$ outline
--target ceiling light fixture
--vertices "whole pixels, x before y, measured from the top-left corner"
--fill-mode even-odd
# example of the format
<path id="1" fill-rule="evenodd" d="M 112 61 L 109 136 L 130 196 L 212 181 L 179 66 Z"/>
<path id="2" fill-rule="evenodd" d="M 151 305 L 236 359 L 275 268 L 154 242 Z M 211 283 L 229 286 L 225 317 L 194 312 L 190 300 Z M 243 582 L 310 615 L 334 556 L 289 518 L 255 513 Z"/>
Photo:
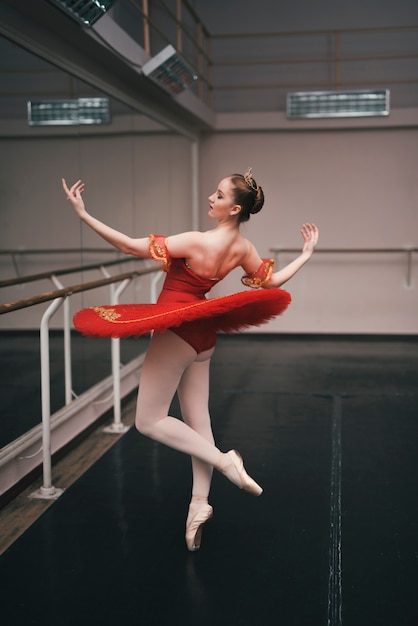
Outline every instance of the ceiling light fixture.
<path id="1" fill-rule="evenodd" d="M 149 78 L 170 93 L 175 95 L 180 93 L 194 82 L 198 78 L 197 74 L 193 71 L 177 52 L 172 45 L 169 45 L 145 64 L 142 69 L 143 73 Z"/>
<path id="2" fill-rule="evenodd" d="M 30 126 L 74 125 L 91 124 L 105 124 L 110 122 L 110 107 L 108 98 L 98 98 L 81 98 L 69 100 L 48 100 L 28 101 L 27 105 L 28 111 L 28 122 Z"/>
<path id="3" fill-rule="evenodd" d="M 58 6 L 68 14 L 75 18 L 84 25 L 91 26 L 99 19 L 115 4 L 116 0 L 51 0 L 49 1 Z"/>
<path id="4" fill-rule="evenodd" d="M 389 98 L 390 94 L 389 90 L 382 89 L 368 91 L 364 90 L 360 91 L 326 91 L 289 93 L 287 96 L 287 117 L 292 119 L 303 118 L 327 118 L 373 116 L 385 116 L 389 115 Z"/>

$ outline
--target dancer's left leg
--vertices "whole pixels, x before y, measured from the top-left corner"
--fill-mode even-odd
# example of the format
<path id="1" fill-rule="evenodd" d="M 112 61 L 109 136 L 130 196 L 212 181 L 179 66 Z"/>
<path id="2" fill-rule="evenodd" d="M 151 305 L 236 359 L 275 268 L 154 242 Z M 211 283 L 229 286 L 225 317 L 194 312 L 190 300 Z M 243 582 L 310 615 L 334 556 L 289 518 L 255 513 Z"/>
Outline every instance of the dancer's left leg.
<path id="1" fill-rule="evenodd" d="M 196 361 L 191 364 L 185 371 L 181 379 L 178 389 L 178 393 L 182 416 L 186 424 L 201 435 L 208 441 L 214 445 L 214 441 L 208 405 L 209 399 L 209 375 L 210 359 L 213 349 L 199 355 Z M 212 478 L 213 466 L 202 461 L 196 457 L 192 457 L 193 479 L 192 496 L 208 497 Z"/>
<path id="2" fill-rule="evenodd" d="M 145 358 L 141 373 L 135 424 L 140 432 L 168 446 L 197 458 L 210 466 L 219 465 L 221 458 L 221 453 L 215 445 L 182 421 L 168 415 L 170 404 L 185 370 L 197 359 L 196 351 L 182 339 L 170 331 L 163 333 L 154 333 Z"/>
<path id="3" fill-rule="evenodd" d="M 212 443 L 181 420 L 168 416 L 168 410 L 175 392 L 185 371 L 197 358 L 197 352 L 182 339 L 170 331 L 163 333 L 155 333 L 152 338 L 142 367 L 135 424 L 140 432 L 164 444 L 198 459 L 208 465 L 215 467 L 237 486 L 259 496 L 262 490 L 246 473 L 241 458 L 234 450 L 224 454 Z"/>

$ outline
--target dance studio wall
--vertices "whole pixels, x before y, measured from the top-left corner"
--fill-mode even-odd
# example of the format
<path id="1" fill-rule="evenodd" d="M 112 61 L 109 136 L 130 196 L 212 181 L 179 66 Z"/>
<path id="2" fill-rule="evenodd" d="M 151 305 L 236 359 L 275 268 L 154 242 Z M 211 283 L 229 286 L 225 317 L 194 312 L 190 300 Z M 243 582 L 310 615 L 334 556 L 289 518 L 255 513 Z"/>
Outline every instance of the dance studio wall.
<path id="1" fill-rule="evenodd" d="M 63 267 L 72 267 L 116 258 L 108 255 L 84 254 L 82 250 L 89 247 L 110 249 L 109 245 L 79 221 L 68 205 L 61 187 L 61 177 L 66 177 L 69 183 L 81 178 L 86 182 L 85 200 L 89 210 L 100 219 L 117 229 L 135 236 L 145 236 L 152 232 L 171 233 L 191 228 L 191 150 L 189 141 L 174 134 L 156 133 L 143 135 L 125 134 L 113 136 L 12 138 L 0 140 L 0 183 L 2 191 L 0 242 L 0 249 L 20 249 L 23 254 L 15 256 L 20 275 L 33 274 Z M 42 304 L 0 316 L 0 328 L 38 328 L 46 305 Z M 54 289 L 49 279 L 2 290 L 2 302 L 12 302 Z M 89 292 L 71 298 L 71 310 L 109 301 L 109 287 Z M 148 301 L 150 294 L 150 277 L 139 280 L 123 294 L 121 301 Z M 61 277 L 62 285 L 67 286 L 102 278 L 98 270 Z M 80 254 L 27 255 L 25 249 L 69 249 L 80 249 Z M 1 280 L 16 276 L 10 255 L 0 255 Z M 126 264 L 108 269 L 112 274 L 129 271 L 133 266 Z M 51 327 L 62 327 L 62 314 L 60 310 L 52 319 Z"/>
<path id="2" fill-rule="evenodd" d="M 254 216 L 242 230 L 254 242 L 262 256 L 272 256 L 271 247 L 297 248 L 301 245 L 300 226 L 305 220 L 314 222 L 321 228 L 318 251 L 307 265 L 285 287 L 292 293 L 293 301 L 289 309 L 283 316 L 261 328 L 260 332 L 310 333 L 413 334 L 418 333 L 418 253 L 413 255 L 411 284 L 407 286 L 407 258 L 405 253 L 320 254 L 320 250 L 330 248 L 401 248 L 408 245 L 418 246 L 418 182 L 416 171 L 418 160 L 418 131 L 417 127 L 404 129 L 347 130 L 292 132 L 224 132 L 205 136 L 201 145 L 201 220 L 203 229 L 211 224 L 207 214 L 207 197 L 226 174 L 252 166 L 254 175 L 267 196 L 265 206 L 260 214 Z M 237 270 L 216 291 L 220 294 L 238 290 L 241 272 Z M 281 267 L 296 255 L 283 253 L 278 260 Z"/>

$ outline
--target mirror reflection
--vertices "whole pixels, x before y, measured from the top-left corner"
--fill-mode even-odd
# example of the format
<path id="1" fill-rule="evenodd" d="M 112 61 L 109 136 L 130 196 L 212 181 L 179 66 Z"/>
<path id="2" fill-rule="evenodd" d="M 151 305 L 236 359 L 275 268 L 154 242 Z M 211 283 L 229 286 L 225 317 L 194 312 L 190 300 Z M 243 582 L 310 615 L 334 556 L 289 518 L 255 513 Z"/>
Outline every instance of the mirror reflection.
<path id="1" fill-rule="evenodd" d="M 1 182 L 0 281 L 21 281 L 1 288 L 2 304 L 31 298 L 58 288 L 84 284 L 144 267 L 147 261 L 125 259 L 75 218 L 62 193 L 61 178 L 65 177 L 70 183 L 82 178 L 86 185 L 85 197 L 93 213 L 119 230 L 138 236 L 154 232 L 168 233 L 190 229 L 192 221 L 190 168 L 191 156 L 190 141 L 106 94 L 4 38 L 0 38 L 0 56 L 3 60 L 0 104 Z M 0 316 L 0 331 L 2 335 L 2 359 L 7 359 L 7 350 L 14 350 L 16 335 L 9 331 L 26 331 L 23 349 L 34 363 L 33 376 L 27 383 L 27 393 L 33 397 L 33 413 L 24 421 L 14 419 L 23 393 L 14 373 L 6 370 L 4 385 L 15 386 L 16 392 L 9 406 L 3 406 L 0 448 L 39 423 L 41 418 L 41 404 L 39 358 L 39 327 L 48 303 L 40 303 Z M 28 124 L 28 101 L 73 102 L 95 98 L 109 103 L 109 121 L 101 124 L 55 124 L 36 126 Z M 73 392 L 78 395 L 111 373 L 111 357 L 108 341 L 87 340 L 73 332 Z M 51 318 L 51 413 L 63 406 L 63 313 L 61 309 Z M 110 286 L 85 292 L 70 297 L 71 314 L 83 307 L 111 302 Z M 121 302 L 151 301 L 153 274 L 131 282 L 121 296 Z M 121 341 L 121 360 L 126 363 L 140 354 L 148 339 Z M 97 368 L 86 365 L 94 352 Z M 58 273 L 59 282 L 50 278 L 52 273 Z M 41 277 L 22 282 L 22 277 Z"/>

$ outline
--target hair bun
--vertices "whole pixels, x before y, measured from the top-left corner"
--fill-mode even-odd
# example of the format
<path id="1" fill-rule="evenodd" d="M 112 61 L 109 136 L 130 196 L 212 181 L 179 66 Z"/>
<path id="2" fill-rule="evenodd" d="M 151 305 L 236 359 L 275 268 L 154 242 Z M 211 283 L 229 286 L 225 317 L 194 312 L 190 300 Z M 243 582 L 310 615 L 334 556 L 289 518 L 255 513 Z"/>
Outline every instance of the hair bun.
<path id="1" fill-rule="evenodd" d="M 230 179 L 233 187 L 235 203 L 241 206 L 241 210 L 238 216 L 238 223 L 247 222 L 251 214 L 257 214 L 261 209 L 264 202 L 264 195 L 262 189 L 253 178 L 251 167 L 243 174 L 230 174 Z"/>
<path id="2" fill-rule="evenodd" d="M 257 186 L 256 195 L 256 199 L 255 197 L 254 203 L 250 211 L 251 214 L 255 214 L 259 212 L 263 206 L 264 202 L 264 197 L 262 189 L 260 186 Z"/>

